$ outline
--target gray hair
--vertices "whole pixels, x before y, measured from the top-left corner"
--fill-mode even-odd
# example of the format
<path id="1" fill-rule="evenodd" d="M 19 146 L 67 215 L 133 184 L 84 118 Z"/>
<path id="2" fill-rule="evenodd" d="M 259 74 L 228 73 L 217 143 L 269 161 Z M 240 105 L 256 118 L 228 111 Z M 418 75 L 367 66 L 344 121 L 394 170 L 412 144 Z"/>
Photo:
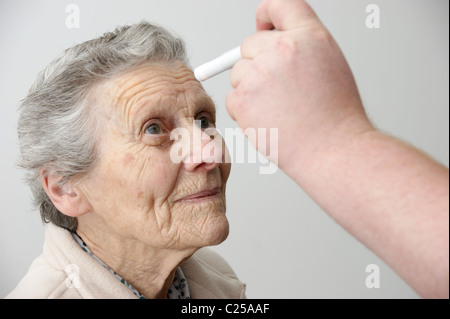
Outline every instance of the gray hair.
<path id="1" fill-rule="evenodd" d="M 135 25 L 118 27 L 112 32 L 108 32 L 100 37 L 74 46 L 66 50 L 45 69 L 38 76 L 19 108 L 18 132 L 20 147 L 19 166 L 27 170 L 26 180 L 30 187 L 34 198 L 34 203 L 39 209 L 43 223 L 50 222 L 74 232 L 77 227 L 77 219 L 63 214 L 57 210 L 41 185 L 40 176 L 41 169 L 48 174 L 54 174 L 61 177 L 60 187 L 69 181 L 73 181 L 89 172 L 95 165 L 96 158 L 95 135 L 95 120 L 89 114 L 89 94 L 94 85 L 102 80 L 112 78 L 140 65 L 151 62 L 169 62 L 180 61 L 188 65 L 184 42 L 161 27 L 143 21 Z"/>

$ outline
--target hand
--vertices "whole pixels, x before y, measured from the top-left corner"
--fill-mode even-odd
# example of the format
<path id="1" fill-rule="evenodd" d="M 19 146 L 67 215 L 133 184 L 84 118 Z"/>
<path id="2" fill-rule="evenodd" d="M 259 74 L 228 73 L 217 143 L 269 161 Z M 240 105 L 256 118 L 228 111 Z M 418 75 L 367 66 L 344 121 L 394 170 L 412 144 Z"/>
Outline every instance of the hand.
<path id="1" fill-rule="evenodd" d="M 264 0 L 257 10 L 257 32 L 241 44 L 242 60 L 236 64 L 231 73 L 232 90 L 227 97 L 227 110 L 243 130 L 250 128 L 278 128 L 278 166 L 299 184 L 328 214 L 351 234 L 379 256 L 422 296 L 448 298 L 449 241 L 448 170 L 413 147 L 375 130 L 367 118 L 351 71 L 339 47 L 306 2 L 302 0 Z M 249 135 L 249 139 L 257 147 L 254 136 Z"/>
<path id="2" fill-rule="evenodd" d="M 241 45 L 242 60 L 236 64 L 231 73 L 231 83 L 234 89 L 228 94 L 226 103 L 228 112 L 243 130 L 250 128 L 278 128 L 279 143 L 278 152 L 278 165 L 289 174 L 289 170 L 304 160 L 313 158 L 329 146 L 344 143 L 348 139 L 372 128 L 365 114 L 352 73 L 339 47 L 308 4 L 302 0 L 265 0 L 258 8 L 256 16 L 258 32 L 243 41 Z M 256 141 L 249 136 L 252 143 L 256 146 Z"/>

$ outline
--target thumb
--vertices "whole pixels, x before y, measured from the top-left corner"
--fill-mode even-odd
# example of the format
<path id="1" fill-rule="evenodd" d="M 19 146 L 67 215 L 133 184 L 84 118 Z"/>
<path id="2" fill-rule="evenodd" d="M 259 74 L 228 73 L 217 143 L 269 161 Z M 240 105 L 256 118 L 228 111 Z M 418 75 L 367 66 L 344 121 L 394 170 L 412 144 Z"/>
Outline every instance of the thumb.
<path id="1" fill-rule="evenodd" d="M 256 14 L 257 31 L 276 29 L 279 31 L 283 31 L 295 29 L 301 27 L 312 20 L 319 20 L 312 8 L 303 0 L 264 0 L 257 9 Z"/>

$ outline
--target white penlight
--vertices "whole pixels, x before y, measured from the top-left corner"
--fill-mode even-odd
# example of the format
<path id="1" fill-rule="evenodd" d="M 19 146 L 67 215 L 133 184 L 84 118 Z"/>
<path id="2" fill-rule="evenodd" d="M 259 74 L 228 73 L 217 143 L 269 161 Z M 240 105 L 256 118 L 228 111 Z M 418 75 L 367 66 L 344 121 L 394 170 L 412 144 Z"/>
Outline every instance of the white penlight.
<path id="1" fill-rule="evenodd" d="M 232 68 L 241 58 L 240 46 L 235 48 L 224 53 L 215 59 L 211 61 L 201 65 L 195 69 L 194 73 L 197 80 L 201 82 Z"/>

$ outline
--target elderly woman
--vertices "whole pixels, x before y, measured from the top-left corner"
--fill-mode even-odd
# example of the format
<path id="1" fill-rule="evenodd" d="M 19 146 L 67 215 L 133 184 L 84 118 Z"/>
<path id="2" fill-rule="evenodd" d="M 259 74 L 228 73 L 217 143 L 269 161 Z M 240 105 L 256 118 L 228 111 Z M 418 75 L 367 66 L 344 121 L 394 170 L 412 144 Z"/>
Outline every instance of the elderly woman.
<path id="1" fill-rule="evenodd" d="M 75 46 L 67 50 L 41 73 L 22 104 L 18 126 L 21 149 L 21 164 L 29 173 L 29 183 L 43 220 L 47 223 L 43 254 L 34 261 L 25 277 L 8 297 L 15 298 L 244 298 L 244 286 L 221 257 L 204 247 L 221 243 L 228 235 L 228 223 L 225 213 L 225 188 L 231 165 L 206 158 L 194 162 L 191 150 L 181 162 L 171 160 L 171 132 L 176 128 L 184 128 L 193 135 L 215 126 L 215 106 L 189 68 L 183 42 L 160 27 L 143 22 L 136 25 L 121 27 L 96 39 Z"/>

